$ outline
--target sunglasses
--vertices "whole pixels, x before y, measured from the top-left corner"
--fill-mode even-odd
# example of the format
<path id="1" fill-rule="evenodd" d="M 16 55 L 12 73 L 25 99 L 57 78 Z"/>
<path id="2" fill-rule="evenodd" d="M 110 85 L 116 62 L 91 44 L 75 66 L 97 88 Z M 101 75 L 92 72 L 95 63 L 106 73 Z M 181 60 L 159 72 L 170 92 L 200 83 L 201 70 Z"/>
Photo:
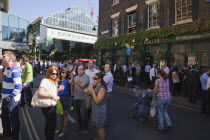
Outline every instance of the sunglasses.
<path id="1" fill-rule="evenodd" d="M 55 73 L 50 74 L 52 75 L 56 75 L 57 76 L 59 74 Z"/>
<path id="2" fill-rule="evenodd" d="M 93 77 L 93 80 L 98 80 L 100 78 Z"/>

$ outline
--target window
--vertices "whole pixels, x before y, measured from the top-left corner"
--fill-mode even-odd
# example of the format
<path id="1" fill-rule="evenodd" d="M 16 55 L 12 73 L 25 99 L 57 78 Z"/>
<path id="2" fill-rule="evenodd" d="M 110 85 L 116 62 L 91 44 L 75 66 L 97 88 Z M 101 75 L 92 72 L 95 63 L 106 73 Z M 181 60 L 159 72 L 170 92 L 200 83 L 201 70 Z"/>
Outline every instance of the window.
<path id="1" fill-rule="evenodd" d="M 135 33 L 136 31 L 136 11 L 129 13 L 128 18 L 128 28 L 129 30 L 128 29 L 129 33 Z"/>
<path id="2" fill-rule="evenodd" d="M 148 6 L 148 20 L 149 22 L 148 21 L 149 27 L 149 28 L 154 27 L 160 26 L 159 25 L 159 2 L 154 2 L 156 3 L 153 3 L 149 5 Z"/>
<path id="3" fill-rule="evenodd" d="M 176 0 L 176 22 L 184 21 L 185 20 L 192 19 L 192 0 Z"/>
<path id="4" fill-rule="evenodd" d="M 114 37 L 118 36 L 118 23 L 119 19 L 120 18 L 116 17 L 112 19 L 112 37 Z"/>
<path id="5" fill-rule="evenodd" d="M 119 0 L 113 0 L 113 5 L 119 3 Z"/>

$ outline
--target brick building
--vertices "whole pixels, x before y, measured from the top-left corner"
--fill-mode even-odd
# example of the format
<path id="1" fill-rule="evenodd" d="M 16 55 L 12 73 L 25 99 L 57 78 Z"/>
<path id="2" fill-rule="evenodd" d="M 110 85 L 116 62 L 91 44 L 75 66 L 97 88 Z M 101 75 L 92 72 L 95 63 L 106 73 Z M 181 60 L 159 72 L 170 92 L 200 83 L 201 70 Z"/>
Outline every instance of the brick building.
<path id="1" fill-rule="evenodd" d="M 95 46 L 98 50 L 98 58 L 99 64 L 119 62 L 140 61 L 143 65 L 148 61 L 151 63 L 157 62 L 159 63 L 161 59 L 165 60 L 171 67 L 176 66 L 182 67 L 185 64 L 189 65 L 196 64 L 199 68 L 206 67 L 210 67 L 210 3 L 206 0 L 99 0 L 99 24 L 98 35 L 99 39 L 96 43 Z M 126 55 L 126 44 L 135 46 L 135 50 L 131 49 L 131 55 Z M 132 57 L 133 52 L 139 53 L 140 57 Z M 158 54 L 161 50 L 163 54 Z"/>

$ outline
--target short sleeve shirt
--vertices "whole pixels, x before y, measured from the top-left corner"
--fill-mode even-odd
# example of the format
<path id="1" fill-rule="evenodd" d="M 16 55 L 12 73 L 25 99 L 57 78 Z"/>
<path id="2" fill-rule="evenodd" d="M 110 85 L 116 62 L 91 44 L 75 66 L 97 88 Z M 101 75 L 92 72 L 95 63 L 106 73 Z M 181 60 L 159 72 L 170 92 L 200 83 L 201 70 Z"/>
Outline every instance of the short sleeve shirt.
<path id="1" fill-rule="evenodd" d="M 57 87 L 57 86 L 51 83 L 50 83 L 49 79 L 45 78 L 41 81 L 40 87 L 42 87 L 46 89 L 48 92 L 49 90 L 49 94 L 50 93 L 53 95 L 57 95 L 58 94 Z"/>
<path id="2" fill-rule="evenodd" d="M 69 81 L 71 79 L 67 79 L 64 81 L 59 81 L 59 84 L 57 85 L 64 85 L 64 91 L 60 91 L 59 90 L 58 95 L 65 95 L 69 94 L 69 90 L 70 86 Z"/>
<path id="3" fill-rule="evenodd" d="M 158 97 L 161 99 L 169 99 L 171 97 L 169 89 L 169 80 L 167 80 L 169 79 L 165 80 L 162 78 L 158 79 L 155 81 L 155 86 L 158 86 Z"/>
<path id="4" fill-rule="evenodd" d="M 82 88 L 81 89 L 77 83 L 75 83 L 74 94 L 75 92 L 74 99 L 82 100 L 86 100 L 89 96 L 84 90 L 89 86 L 89 79 L 88 75 L 85 74 L 81 76 L 79 75 L 75 77 L 75 81 L 77 78 L 79 81 L 79 82 L 87 84 L 86 85 L 86 86 Z"/>
<path id="5" fill-rule="evenodd" d="M 30 73 L 30 78 L 29 76 L 28 82 L 32 82 L 33 80 L 33 70 L 31 65 L 29 64 L 28 63 L 25 67 L 22 77 L 22 82 L 26 82 L 27 74 Z"/>

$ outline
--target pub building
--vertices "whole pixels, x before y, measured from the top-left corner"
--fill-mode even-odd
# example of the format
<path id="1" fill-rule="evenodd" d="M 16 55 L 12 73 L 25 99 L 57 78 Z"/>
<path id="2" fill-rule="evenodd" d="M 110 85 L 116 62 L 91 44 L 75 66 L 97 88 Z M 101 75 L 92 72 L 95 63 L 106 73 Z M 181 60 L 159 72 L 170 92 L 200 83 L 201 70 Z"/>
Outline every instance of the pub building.
<path id="1" fill-rule="evenodd" d="M 143 66 L 148 62 L 152 63 L 167 62 L 169 67 L 177 66 L 180 68 L 184 65 L 197 65 L 199 69 L 203 67 L 210 67 L 210 3 L 205 0 L 99 0 L 99 21 L 98 40 L 95 45 L 98 50 L 98 63 L 102 65 L 108 62 L 113 64 L 117 61 L 119 63 L 133 61 L 140 62 Z M 158 61 L 157 54 L 160 50 L 164 50 L 164 60 Z M 127 46 L 126 43 L 134 46 L 131 53 L 126 55 Z M 132 56 L 132 52 L 139 53 L 140 56 L 143 56 L 143 59 L 134 59 Z M 107 40 L 103 47 L 103 41 L 100 40 Z M 105 46 L 110 43 L 113 46 Z M 143 33 L 146 36 L 142 39 Z"/>

